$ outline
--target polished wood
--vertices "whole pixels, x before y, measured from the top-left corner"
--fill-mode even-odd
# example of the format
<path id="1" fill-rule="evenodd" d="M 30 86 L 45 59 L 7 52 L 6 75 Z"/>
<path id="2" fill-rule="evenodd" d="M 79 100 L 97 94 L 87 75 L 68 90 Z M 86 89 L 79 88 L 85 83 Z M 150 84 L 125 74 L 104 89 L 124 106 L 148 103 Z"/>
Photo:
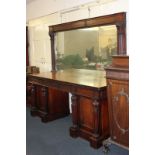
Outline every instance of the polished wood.
<path id="1" fill-rule="evenodd" d="M 126 21 L 126 13 L 124 12 L 120 12 L 122 13 L 118 13 L 102 16 L 86 19 L 70 22 L 56 25 L 49 26 L 49 33 L 54 32 L 58 32 L 63 31 L 76 29 L 83 28 L 98 26 L 109 25 L 118 25 L 118 26 L 125 23 Z"/>
<path id="2" fill-rule="evenodd" d="M 66 70 L 57 71 L 49 72 L 45 72 L 37 74 L 32 74 L 28 75 L 29 79 L 30 80 L 35 77 L 36 83 L 38 80 L 38 83 L 40 79 L 43 78 L 47 81 L 49 82 L 50 81 L 52 86 L 52 82 L 57 83 L 61 82 L 62 83 L 67 85 L 75 84 L 73 85 L 83 86 L 92 89 L 97 89 L 95 90 L 102 89 L 106 86 L 106 82 L 105 75 L 103 71 L 94 70 L 78 69 L 68 69 Z M 58 86 L 61 87 L 61 85 Z M 64 90 L 66 89 L 65 87 Z M 74 89 L 76 89 L 75 87 Z M 89 92 L 89 89 L 88 90 Z"/>
<path id="3" fill-rule="evenodd" d="M 52 52 L 51 56 L 52 64 L 52 69 L 53 71 L 56 70 L 55 64 L 56 66 L 55 52 L 54 46 L 55 47 L 54 45 L 55 41 L 54 37 L 55 39 L 55 34 L 56 33 L 52 32 L 50 34 L 49 32 L 51 44 L 51 54 Z"/>
<path id="4" fill-rule="evenodd" d="M 110 136 L 113 141 L 124 146 L 128 147 L 129 145 L 129 57 L 127 56 L 113 56 L 112 64 L 111 66 L 106 68 L 106 74 L 108 89 L 107 94 L 108 92 L 108 102 L 109 112 L 110 132 L 111 136 Z"/>
<path id="5" fill-rule="evenodd" d="M 119 67 L 127 69 L 126 68 L 128 69 L 129 67 L 129 57 L 125 55 L 116 55 L 118 56 L 113 56 L 112 63 L 112 67 L 116 67 L 119 68 Z"/>
<path id="6" fill-rule="evenodd" d="M 109 129 L 108 106 L 107 101 L 106 84 L 105 73 L 102 71 L 93 70 L 77 69 L 68 69 L 70 70 L 57 71 L 35 74 L 28 75 L 28 81 L 34 85 L 39 85 L 60 91 L 65 92 L 70 92 L 72 95 L 71 99 L 72 103 L 72 120 L 73 124 L 70 128 L 70 135 L 75 138 L 79 136 L 89 141 L 91 146 L 95 148 L 99 148 L 102 144 L 103 140 L 109 137 Z M 56 94 L 55 93 L 55 98 L 60 98 L 60 96 L 56 96 Z M 60 107 L 64 104 L 61 104 Z M 63 108 L 65 108 L 65 104 Z M 65 100 L 62 101 L 65 102 Z M 55 105 L 55 103 L 52 104 Z"/>
<path id="7" fill-rule="evenodd" d="M 35 104 L 36 100 L 35 102 L 36 96 L 35 98 L 35 93 L 36 89 L 35 91 L 35 86 L 30 83 L 26 82 L 26 105 L 27 107 L 31 107 L 31 109 L 35 109 L 36 108 Z"/>
<path id="8" fill-rule="evenodd" d="M 117 54 L 119 55 L 126 54 L 126 23 L 124 22 L 125 23 L 120 23 L 116 25 L 117 29 L 117 49 L 118 53 Z"/>
<path id="9" fill-rule="evenodd" d="M 85 19 L 71 22 L 55 25 L 49 26 L 49 34 L 51 38 L 51 46 L 52 64 L 52 70 L 55 71 L 56 69 L 55 57 L 54 40 L 54 34 L 57 32 L 72 30 L 81 28 L 85 28 L 97 26 L 112 25 L 116 25 L 117 29 L 117 54 L 119 55 L 126 54 L 126 13 L 124 12 L 120 12 L 122 13 L 117 13 L 109 15 L 102 16 L 93 18 Z"/>
<path id="10" fill-rule="evenodd" d="M 34 84 L 32 81 L 31 83 L 28 79 L 29 93 L 27 101 L 30 106 L 31 110 L 31 115 L 34 116 L 38 116 L 41 118 L 42 122 L 47 122 L 69 115 L 69 101 L 68 103 L 69 98 L 68 93 L 64 92 L 51 88 L 47 87 L 49 86 L 45 86 L 38 84 Z"/>
<path id="11" fill-rule="evenodd" d="M 43 86 L 37 85 L 36 88 L 36 101 L 37 111 L 41 117 L 44 117 L 47 113 L 47 109 L 48 111 L 47 107 L 48 101 L 48 88 Z"/>
<path id="12" fill-rule="evenodd" d="M 26 27 L 26 66 L 29 66 L 29 54 L 28 50 L 29 46 L 28 39 L 28 27 Z"/>
<path id="13" fill-rule="evenodd" d="M 64 31 L 76 29 L 81 28 L 87 27 L 85 18 L 84 20 L 80 20 L 72 22 L 65 23 L 51 26 L 49 26 L 49 33 L 53 32 L 57 32 L 60 31 L 58 32 Z"/>

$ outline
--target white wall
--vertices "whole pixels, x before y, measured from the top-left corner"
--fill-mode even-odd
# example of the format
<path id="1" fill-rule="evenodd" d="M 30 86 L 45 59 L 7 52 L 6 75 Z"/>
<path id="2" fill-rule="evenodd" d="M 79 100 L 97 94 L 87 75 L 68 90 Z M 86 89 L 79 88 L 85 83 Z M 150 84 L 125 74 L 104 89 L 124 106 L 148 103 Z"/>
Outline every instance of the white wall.
<path id="1" fill-rule="evenodd" d="M 92 9 L 93 16 L 99 14 L 106 14 L 114 12 L 127 11 L 128 7 L 128 0 L 36 0 L 29 3 L 27 4 L 26 11 L 26 19 L 27 21 L 41 17 L 52 14 L 58 12 L 73 8 L 81 7 L 85 7 L 90 6 Z M 91 6 L 95 6 L 96 5 L 97 5 L 101 6 L 96 8 Z M 104 6 L 102 5 L 103 3 L 104 5 Z M 94 13 L 95 10 L 95 15 Z M 113 3 L 110 3 L 111 2 Z"/>
<path id="2" fill-rule="evenodd" d="M 32 1 L 32 2 L 27 4 L 27 20 L 33 19 L 36 18 L 47 15 L 53 13 L 64 10 L 70 8 L 84 4 L 95 1 L 96 0 L 34 0 L 36 1 Z"/>
<path id="3" fill-rule="evenodd" d="M 45 24 L 42 24 L 32 27 L 30 25 L 29 30 L 29 48 L 30 64 L 31 66 L 35 66 L 39 67 L 41 72 L 47 71 L 51 71 L 51 62 L 50 41 L 50 37 L 46 34 L 48 34 L 48 26 Z"/>

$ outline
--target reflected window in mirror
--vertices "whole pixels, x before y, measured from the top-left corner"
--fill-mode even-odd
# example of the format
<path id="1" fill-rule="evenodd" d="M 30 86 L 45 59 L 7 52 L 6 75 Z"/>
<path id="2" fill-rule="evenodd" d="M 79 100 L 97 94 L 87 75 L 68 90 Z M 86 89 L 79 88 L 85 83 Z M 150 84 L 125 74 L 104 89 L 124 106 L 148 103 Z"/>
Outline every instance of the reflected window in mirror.
<path id="1" fill-rule="evenodd" d="M 55 36 L 55 45 L 56 65 L 56 69 L 58 70 L 74 68 L 77 69 L 85 69 L 104 70 L 104 67 L 111 63 L 111 56 L 117 54 L 117 29 L 115 25 L 112 25 L 108 26 L 104 26 L 88 28 L 85 28 L 73 30 L 60 32 L 57 32 Z"/>

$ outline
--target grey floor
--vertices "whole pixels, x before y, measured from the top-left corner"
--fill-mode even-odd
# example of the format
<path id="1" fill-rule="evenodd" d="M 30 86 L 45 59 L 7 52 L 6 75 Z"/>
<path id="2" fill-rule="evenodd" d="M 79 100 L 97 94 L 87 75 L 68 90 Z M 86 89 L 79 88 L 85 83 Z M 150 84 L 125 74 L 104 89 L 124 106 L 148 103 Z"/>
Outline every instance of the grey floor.
<path id="1" fill-rule="evenodd" d="M 27 151 L 26 155 L 104 155 L 102 148 L 97 149 L 97 150 L 90 147 L 89 142 L 86 141 L 81 138 L 78 138 L 74 139 L 69 136 L 69 128 L 71 125 L 71 117 L 69 116 L 64 118 L 58 119 L 49 123 L 42 123 L 40 119 L 38 117 L 34 117 L 30 116 L 30 112 L 28 108 L 27 110 L 26 125 L 26 151 Z M 107 155 L 128 155 L 130 151 L 121 148 L 115 145 L 111 145 L 110 147 L 110 151 Z"/>

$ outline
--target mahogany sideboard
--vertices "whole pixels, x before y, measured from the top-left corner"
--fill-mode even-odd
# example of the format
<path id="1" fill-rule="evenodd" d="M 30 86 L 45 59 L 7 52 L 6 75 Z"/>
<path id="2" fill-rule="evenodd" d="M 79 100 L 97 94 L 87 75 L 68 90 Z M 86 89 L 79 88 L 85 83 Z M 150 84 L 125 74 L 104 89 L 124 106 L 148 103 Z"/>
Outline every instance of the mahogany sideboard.
<path id="1" fill-rule="evenodd" d="M 79 136 L 89 141 L 91 146 L 94 148 L 98 148 L 102 145 L 102 141 L 110 136 L 109 131 L 108 105 L 107 100 L 106 80 L 105 75 L 103 71 L 99 71 L 79 69 L 71 69 L 67 70 L 49 72 L 45 73 L 33 74 L 28 75 L 28 83 L 32 84 L 34 92 L 34 88 L 37 91 L 41 91 L 43 94 L 51 89 L 50 95 L 56 99 L 50 101 L 47 107 L 47 112 L 50 105 L 56 106 L 57 102 L 56 103 L 57 98 L 62 99 L 60 104 L 58 105 L 61 110 L 65 106 L 69 107 L 65 102 L 69 102 L 67 97 L 65 97 L 65 93 L 71 93 L 72 95 L 71 99 L 72 103 L 72 121 L 73 125 L 70 128 L 70 135 L 74 138 Z M 43 98 L 41 105 L 47 104 L 47 102 Z M 35 111 L 35 106 L 34 106 L 31 111 Z M 61 97 L 60 92 L 63 92 Z"/>
<path id="2" fill-rule="evenodd" d="M 124 55 L 120 55 L 118 56 L 113 56 L 112 61 L 112 65 L 106 68 L 106 73 L 107 83 L 108 89 L 107 87 L 108 98 L 109 116 L 110 122 L 110 137 L 113 142 L 117 142 L 115 143 L 118 144 L 127 148 L 129 147 L 129 57 Z"/>

